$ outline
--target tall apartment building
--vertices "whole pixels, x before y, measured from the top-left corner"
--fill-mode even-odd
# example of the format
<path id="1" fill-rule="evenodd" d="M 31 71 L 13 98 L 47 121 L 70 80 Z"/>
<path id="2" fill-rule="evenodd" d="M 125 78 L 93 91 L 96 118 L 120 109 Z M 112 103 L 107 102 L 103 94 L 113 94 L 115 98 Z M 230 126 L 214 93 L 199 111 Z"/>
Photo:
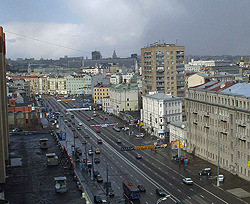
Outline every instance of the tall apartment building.
<path id="1" fill-rule="evenodd" d="M 185 50 L 185 46 L 177 46 L 174 44 L 157 44 L 159 43 L 141 49 L 141 63 L 143 84 L 142 88 L 143 96 L 153 91 L 154 93 L 155 91 L 163 93 L 170 94 L 173 96 L 184 97 L 184 85 L 185 87 L 184 78 L 184 70 Z"/>
<path id="2" fill-rule="evenodd" d="M 8 123 L 8 110 L 7 103 L 8 105 L 7 97 L 7 93 L 6 72 L 6 59 L 5 34 L 2 27 L 0 27 L 0 183 L 5 183 L 6 173 L 6 167 L 5 163 L 7 159 L 8 160 L 9 156 L 8 147 L 9 139 L 9 135 L 8 128 L 9 130 Z"/>
<path id="3" fill-rule="evenodd" d="M 236 81 L 228 82 L 212 81 L 196 87 L 190 88 L 186 91 L 187 130 L 187 136 L 188 146 L 187 151 L 192 152 L 196 155 L 216 165 L 218 160 L 218 156 L 219 154 L 220 167 L 249 181 L 250 181 L 250 167 L 246 165 L 250 159 L 250 84 L 242 83 L 237 83 Z"/>

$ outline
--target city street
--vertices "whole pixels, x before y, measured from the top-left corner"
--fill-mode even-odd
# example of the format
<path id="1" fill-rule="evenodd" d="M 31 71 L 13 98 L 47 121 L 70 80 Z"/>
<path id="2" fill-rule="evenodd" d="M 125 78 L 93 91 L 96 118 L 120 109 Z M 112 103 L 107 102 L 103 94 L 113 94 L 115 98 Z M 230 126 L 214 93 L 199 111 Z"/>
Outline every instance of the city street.
<path id="1" fill-rule="evenodd" d="M 100 164 L 94 164 L 93 169 L 99 171 L 104 181 L 107 182 L 107 168 L 108 170 L 108 179 L 112 184 L 112 188 L 115 192 L 115 197 L 111 199 L 111 203 L 116 203 L 119 199 L 123 198 L 122 180 L 130 180 L 137 185 L 142 184 L 146 187 L 146 192 L 141 192 L 141 198 L 137 201 L 131 201 L 134 203 L 156 203 L 160 197 L 156 195 L 156 189 L 161 187 L 170 197 L 166 200 L 160 203 L 175 203 L 181 201 L 184 203 L 200 203 L 204 204 L 211 203 L 244 203 L 230 194 L 212 185 L 211 182 L 205 182 L 198 176 L 197 172 L 191 172 L 188 168 L 181 168 L 171 160 L 167 159 L 166 154 L 171 157 L 171 151 L 169 146 L 167 149 L 145 150 L 121 151 L 121 147 L 126 147 L 153 144 L 150 138 L 144 138 L 136 139 L 135 136 L 129 136 L 127 132 L 117 132 L 111 127 L 91 127 L 91 125 L 109 123 L 116 123 L 115 117 L 111 116 L 106 116 L 110 119 L 105 121 L 98 116 L 94 117 L 92 111 L 72 111 L 66 117 L 65 109 L 73 108 L 73 106 L 82 107 L 81 101 L 57 102 L 55 98 L 44 98 L 46 102 L 55 112 L 59 111 L 65 117 L 60 117 L 59 122 L 59 131 L 66 132 L 66 140 L 65 145 L 70 151 L 75 142 L 75 147 L 80 147 L 83 153 L 82 159 L 86 158 L 91 161 L 92 157 L 100 159 Z M 99 148 L 101 152 L 99 155 L 91 155 L 85 154 L 85 149 L 87 153 L 90 148 L 94 149 Z M 191 177 L 195 184 L 189 186 L 183 183 L 182 180 L 185 177 Z M 64 119 L 71 119 L 76 124 L 69 127 L 64 123 Z M 105 195 L 105 190 L 102 183 L 100 185 L 103 192 L 97 192 Z M 142 155 L 142 159 L 137 159 L 136 156 L 138 153 Z M 102 139 L 102 144 L 97 144 L 97 139 Z M 121 139 L 121 143 L 116 143 L 117 139 Z M 70 118 L 70 114 L 74 114 L 74 118 Z M 82 142 L 86 140 L 87 144 L 83 145 Z M 74 138 L 74 134 L 77 134 L 78 138 Z M 77 131 L 77 126 L 82 129 Z M 102 111 L 96 111 L 98 115 Z M 119 126 L 123 126 L 119 120 Z M 89 174 L 86 170 L 83 174 Z M 78 126 L 81 121 L 82 126 Z M 76 130 L 72 131 L 73 126 Z M 132 128 L 135 132 L 136 127 Z M 93 118 L 88 121 L 87 118 Z"/>

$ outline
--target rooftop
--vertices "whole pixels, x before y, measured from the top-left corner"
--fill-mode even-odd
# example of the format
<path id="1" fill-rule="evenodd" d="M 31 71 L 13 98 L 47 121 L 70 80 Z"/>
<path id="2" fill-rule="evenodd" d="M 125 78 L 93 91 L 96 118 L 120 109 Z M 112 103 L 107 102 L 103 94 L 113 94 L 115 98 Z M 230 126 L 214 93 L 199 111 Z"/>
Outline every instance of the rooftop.
<path id="1" fill-rule="evenodd" d="M 132 83 L 130 84 L 116 84 L 111 86 L 112 89 L 119 90 L 136 90 L 138 88 L 138 84 L 134 84 Z"/>
<path id="2" fill-rule="evenodd" d="M 171 95 L 163 93 L 156 93 L 154 94 L 147 94 L 146 97 L 155 99 L 159 100 L 163 100 L 166 101 L 164 100 L 168 101 L 170 100 L 183 99 L 179 97 L 174 97 Z"/>

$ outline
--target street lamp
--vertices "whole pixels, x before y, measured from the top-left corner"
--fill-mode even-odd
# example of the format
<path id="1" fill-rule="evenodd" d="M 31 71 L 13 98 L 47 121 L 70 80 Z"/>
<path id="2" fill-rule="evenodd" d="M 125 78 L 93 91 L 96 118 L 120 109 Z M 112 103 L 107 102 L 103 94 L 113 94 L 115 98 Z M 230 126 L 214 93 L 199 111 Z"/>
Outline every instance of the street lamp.
<path id="1" fill-rule="evenodd" d="M 166 196 L 158 199 L 156 204 L 158 204 L 162 201 L 167 200 L 168 197 L 169 199 L 170 195 L 166 195 Z"/>

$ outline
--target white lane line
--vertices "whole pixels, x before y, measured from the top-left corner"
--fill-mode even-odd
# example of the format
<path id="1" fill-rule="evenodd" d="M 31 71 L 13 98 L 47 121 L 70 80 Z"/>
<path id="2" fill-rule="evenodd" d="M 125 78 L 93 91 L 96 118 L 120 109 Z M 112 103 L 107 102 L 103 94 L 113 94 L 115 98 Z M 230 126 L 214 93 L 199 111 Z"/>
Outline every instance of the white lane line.
<path id="1" fill-rule="evenodd" d="M 119 177 L 122 178 L 122 176 Z"/>
<path id="2" fill-rule="evenodd" d="M 192 190 L 194 189 L 190 188 L 191 191 L 194 191 Z"/>
<path id="3" fill-rule="evenodd" d="M 131 176 L 132 177 L 133 177 L 132 173 Z"/>
<path id="4" fill-rule="evenodd" d="M 144 166 L 145 166 L 144 162 L 143 165 Z"/>
<path id="5" fill-rule="evenodd" d="M 112 165 L 111 168 L 112 169 L 113 169 Z"/>
<path id="6" fill-rule="evenodd" d="M 199 195 L 203 198 L 205 197 L 203 195 Z"/>
<path id="7" fill-rule="evenodd" d="M 192 199 L 190 198 L 192 197 L 188 196 L 189 199 Z"/>
<path id="8" fill-rule="evenodd" d="M 139 180 L 136 180 L 137 183 L 139 183 Z"/>
<path id="9" fill-rule="evenodd" d="M 120 189 L 120 187 L 116 187 L 119 189 Z"/>
<path id="10" fill-rule="evenodd" d="M 175 179 L 175 177 L 171 177 L 174 179 Z"/>
<path id="11" fill-rule="evenodd" d="M 159 167 L 157 168 L 161 170 L 161 168 Z"/>
<path id="12" fill-rule="evenodd" d="M 178 189 L 179 192 L 182 192 L 180 191 L 182 190 Z"/>
<path id="13" fill-rule="evenodd" d="M 115 181 L 112 182 L 115 183 Z"/>
<path id="14" fill-rule="evenodd" d="M 152 194 L 154 193 L 150 192 L 151 195 L 154 195 Z"/>
<path id="15" fill-rule="evenodd" d="M 171 185 L 173 184 L 169 183 L 170 186 L 173 186 Z"/>
<path id="16" fill-rule="evenodd" d="M 162 180 L 166 180 L 163 178 L 162 176 Z"/>

